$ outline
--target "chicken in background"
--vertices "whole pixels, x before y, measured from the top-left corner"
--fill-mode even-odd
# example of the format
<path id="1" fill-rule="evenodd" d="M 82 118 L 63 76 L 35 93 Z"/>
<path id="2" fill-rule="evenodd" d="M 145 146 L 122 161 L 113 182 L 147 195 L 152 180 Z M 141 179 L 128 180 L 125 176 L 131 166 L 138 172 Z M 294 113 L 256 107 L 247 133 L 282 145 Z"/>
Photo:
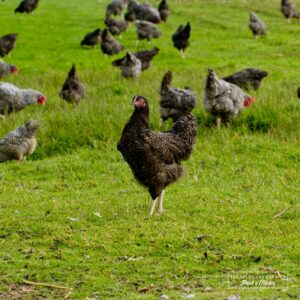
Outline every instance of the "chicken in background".
<path id="1" fill-rule="evenodd" d="M 266 35 L 267 33 L 267 28 L 265 24 L 254 12 L 250 12 L 250 16 L 249 14 L 250 20 L 249 27 L 253 34 L 256 39 L 259 35 Z"/>
<path id="2" fill-rule="evenodd" d="M 292 18 L 295 18 L 300 19 L 300 15 L 297 11 L 296 7 L 288 0 L 282 0 L 281 3 L 281 11 L 282 13 L 285 17 L 288 23 L 290 23 Z"/>
<path id="3" fill-rule="evenodd" d="M 116 16 L 118 15 L 120 16 L 125 8 L 127 7 L 128 1 L 129 0 L 113 0 L 112 2 L 107 5 L 106 10 L 106 19 L 112 16 L 112 15 Z"/>
<path id="4" fill-rule="evenodd" d="M 162 35 L 162 33 L 156 25 L 150 22 L 146 21 L 141 21 L 137 20 L 136 22 L 136 26 L 138 38 L 137 43 L 138 44 L 140 40 L 148 39 L 147 40 L 149 44 L 153 38 L 157 39 L 158 38 Z"/>
<path id="5" fill-rule="evenodd" d="M 111 17 L 110 17 L 105 20 L 105 24 L 107 27 L 109 31 L 112 35 L 116 35 L 121 37 L 121 33 L 127 30 L 128 26 L 128 22 L 127 21 L 114 19 Z"/>
<path id="6" fill-rule="evenodd" d="M 300 87 L 298 87 L 297 91 L 297 95 L 300 100 Z"/>
<path id="7" fill-rule="evenodd" d="M 0 38 L 0 56 L 3 57 L 6 55 L 10 56 L 11 51 L 15 48 L 18 34 L 13 33 L 5 35 Z"/>
<path id="8" fill-rule="evenodd" d="M 160 23 L 161 19 L 160 18 L 160 14 L 158 10 L 149 4 L 147 3 L 141 4 L 139 3 L 135 0 L 129 0 L 128 5 L 128 9 L 126 15 L 126 20 L 131 21 L 138 20 L 147 21 L 155 24 Z"/>
<path id="9" fill-rule="evenodd" d="M 197 101 L 197 96 L 190 88 L 186 87 L 185 89 L 175 88 L 171 88 L 172 76 L 172 72 L 168 71 L 164 76 L 161 84 L 160 93 L 160 115 L 162 120 L 164 121 L 171 117 L 174 122 L 180 117 L 185 114 L 191 112 L 196 105 Z"/>
<path id="10" fill-rule="evenodd" d="M 108 29 L 104 29 L 104 30 L 101 35 L 101 46 L 102 52 L 106 55 L 114 55 L 119 53 L 124 49 L 122 45 L 117 41 L 113 38 L 113 36 L 109 33 Z"/>
<path id="11" fill-rule="evenodd" d="M 100 44 L 101 38 L 101 30 L 98 28 L 93 31 L 86 34 L 83 40 L 82 40 L 80 45 L 83 46 L 92 46 L 93 48 L 97 45 Z"/>
<path id="12" fill-rule="evenodd" d="M 222 78 L 222 79 L 226 81 L 234 84 L 245 90 L 249 90 L 249 88 L 253 88 L 254 90 L 258 90 L 261 84 L 262 79 L 266 77 L 268 74 L 267 72 L 256 68 L 248 68 L 240 71 L 229 76 Z"/>
<path id="13" fill-rule="evenodd" d="M 4 61 L 0 59 L 0 78 L 2 78 L 10 74 L 16 74 L 20 71 L 19 70 L 16 66 L 9 64 L 5 63 Z"/>
<path id="14" fill-rule="evenodd" d="M 159 201 L 158 210 L 159 214 L 163 212 L 163 200 L 165 188 L 170 184 L 178 180 L 183 173 L 183 169 L 180 162 L 189 158 L 191 154 L 196 139 L 197 127 L 196 117 L 189 113 L 181 117 L 177 120 L 169 131 L 163 132 L 155 132 L 150 129 L 149 122 L 149 107 L 147 99 L 141 96 L 135 96 L 132 101 L 134 107 L 134 111 L 124 128 L 120 139 L 117 145 L 117 149 L 122 153 L 123 157 L 130 167 L 136 179 L 143 185 L 147 187 L 152 199 L 150 211 L 150 215 L 153 215 L 157 200 Z"/>
<path id="15" fill-rule="evenodd" d="M 160 17 L 163 22 L 167 22 L 168 16 L 169 18 L 170 12 L 169 7 L 166 0 L 162 0 L 159 5 L 158 8 L 158 12 L 159 10 Z"/>
<path id="16" fill-rule="evenodd" d="M 46 97 L 40 92 L 35 90 L 29 89 L 21 89 L 10 83 L 6 83 L 2 82 L 0 85 L 0 115 L 2 119 L 7 115 L 13 112 L 19 111 L 23 109 L 29 105 L 34 104 L 44 105 L 46 102 Z"/>
<path id="17" fill-rule="evenodd" d="M 184 53 L 186 49 L 189 45 L 189 41 L 191 29 L 190 23 L 188 22 L 186 26 L 182 25 L 179 26 L 176 32 L 172 35 L 172 39 L 174 47 L 180 51 L 183 58 L 185 57 Z"/>
<path id="18" fill-rule="evenodd" d="M 127 53 L 120 66 L 121 72 L 121 76 L 127 78 L 134 78 L 140 76 L 141 72 L 141 61 L 132 54 L 133 53 L 128 52 Z"/>
<path id="19" fill-rule="evenodd" d="M 35 133 L 38 127 L 37 122 L 31 119 L 20 127 L 14 130 L 7 134 L 4 138 L 0 140 L 0 162 L 4 162 L 10 160 L 16 160 L 21 161 L 25 160 L 27 156 L 31 155 L 35 151 L 37 144 L 37 142 L 35 137 Z"/>
<path id="20" fill-rule="evenodd" d="M 228 122 L 234 118 L 246 107 L 251 106 L 254 102 L 254 97 L 250 96 L 245 93 L 237 86 L 233 84 L 218 78 L 216 74 L 213 69 L 208 69 L 208 72 L 205 89 L 204 104 L 205 109 L 210 113 L 216 117 L 217 124 L 218 130 L 221 125 L 221 121 Z"/>
<path id="21" fill-rule="evenodd" d="M 155 47 L 153 49 L 149 50 L 140 51 L 133 53 L 134 56 L 141 61 L 142 67 L 141 65 L 141 70 L 143 71 L 147 69 L 151 66 L 151 63 L 155 55 L 157 55 L 159 51 L 159 48 Z M 112 65 L 115 67 L 120 67 L 125 59 L 125 57 L 120 58 L 112 62 Z"/>
<path id="22" fill-rule="evenodd" d="M 79 104 L 80 101 L 84 98 L 85 94 L 85 89 L 83 85 L 80 81 L 76 72 L 76 68 L 74 63 L 71 68 L 59 94 L 61 98 L 69 103 L 72 103 L 74 106 Z"/>
<path id="23" fill-rule="evenodd" d="M 15 10 L 15 13 L 30 13 L 34 11 L 37 7 L 39 2 L 39 0 L 23 0 Z"/>

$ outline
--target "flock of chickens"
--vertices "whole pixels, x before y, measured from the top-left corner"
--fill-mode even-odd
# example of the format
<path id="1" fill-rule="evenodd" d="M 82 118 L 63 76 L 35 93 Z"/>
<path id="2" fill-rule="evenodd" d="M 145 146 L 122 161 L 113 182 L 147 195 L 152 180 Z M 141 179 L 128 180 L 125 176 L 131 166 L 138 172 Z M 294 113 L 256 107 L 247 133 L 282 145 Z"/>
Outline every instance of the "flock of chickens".
<path id="1" fill-rule="evenodd" d="M 147 99 L 142 96 L 135 96 L 132 100 L 134 111 L 123 131 L 117 147 L 132 170 L 134 175 L 139 182 L 147 187 L 152 198 L 150 213 L 152 216 L 158 199 L 158 212 L 162 212 L 164 191 L 169 184 L 174 182 L 184 173 L 180 163 L 190 156 L 196 139 L 197 127 L 196 117 L 191 113 L 197 102 L 197 95 L 190 87 L 177 88 L 171 87 L 172 79 L 172 72 L 168 70 L 163 77 L 160 89 L 160 116 L 163 121 L 171 118 L 174 123 L 171 129 L 165 132 L 153 132 L 149 126 L 149 107 Z M 166 22 L 170 13 L 168 4 L 166 0 L 162 0 L 157 9 L 149 4 L 142 4 L 134 0 L 113 0 L 106 8 L 105 22 L 106 27 L 103 31 L 98 28 L 86 34 L 80 45 L 94 47 L 98 44 L 105 55 L 116 55 L 125 48 L 113 37 L 124 33 L 131 22 L 135 22 L 137 34 L 137 43 L 141 40 L 145 39 L 149 41 L 154 38 L 159 38 L 162 33 L 156 25 L 161 22 Z M 208 69 L 205 87 L 204 106 L 207 111 L 215 116 L 217 127 L 220 128 L 221 122 L 228 122 L 237 116 L 245 108 L 251 106 L 254 102 L 254 97 L 246 93 L 250 88 L 258 90 L 262 79 L 269 74 L 265 71 L 253 68 L 248 68 L 221 79 L 217 75 L 213 69 Z M 36 145 L 35 132 L 38 127 L 37 121 L 30 120 L 23 125 L 9 133 L 0 141 L 0 162 L 14 159 L 22 160 L 34 152 Z M 1 119 L 13 112 L 17 112 L 29 105 L 36 103 L 44 106 L 47 97 L 41 92 L 29 89 L 21 89 L 9 83 L 0 82 L 0 115 Z M 152 49 L 135 52 L 128 51 L 124 57 L 113 61 L 112 66 L 120 68 L 122 77 L 131 78 L 140 76 L 143 71 L 150 68 L 152 59 L 160 52 L 158 47 Z M 85 95 L 85 87 L 79 80 L 74 63 L 59 93 L 61 98 L 74 105 L 78 104 Z M 180 52 L 184 59 L 184 51 L 188 48 L 191 30 L 191 26 L 189 22 L 185 25 L 180 25 L 172 37 L 173 44 Z M 0 38 L 0 56 L 10 55 L 16 44 L 17 34 L 10 33 Z M 255 13 L 251 12 L 249 27 L 255 36 L 267 34 L 267 28 L 265 24 Z M 290 23 L 290 18 L 300 18 L 294 6 L 287 0 L 281 0 L 281 11 Z M 37 8 L 39 0 L 23 0 L 15 10 L 16 13 L 29 13 Z M 11 73 L 15 74 L 20 71 L 16 66 L 8 64 L 0 60 L 0 78 Z M 124 19 L 112 17 L 121 15 L 127 7 Z M 300 87 L 297 95 L 300 97 Z"/>

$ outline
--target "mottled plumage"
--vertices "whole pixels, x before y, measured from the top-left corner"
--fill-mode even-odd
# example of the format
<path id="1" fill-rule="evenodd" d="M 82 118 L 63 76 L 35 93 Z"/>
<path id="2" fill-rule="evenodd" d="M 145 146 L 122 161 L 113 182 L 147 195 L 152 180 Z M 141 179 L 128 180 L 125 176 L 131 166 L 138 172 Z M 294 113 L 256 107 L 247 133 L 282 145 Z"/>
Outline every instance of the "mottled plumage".
<path id="1" fill-rule="evenodd" d="M 138 40 L 148 39 L 146 40 L 151 41 L 152 38 L 158 38 L 160 37 L 162 33 L 161 32 L 156 25 L 150 22 L 146 21 L 141 21 L 137 20 L 136 22 L 136 26 L 138 38 Z"/>
<path id="2" fill-rule="evenodd" d="M 27 158 L 25 157 L 32 154 L 35 151 L 37 143 L 35 136 L 35 133 L 38 126 L 37 122 L 33 120 L 30 120 L 20 127 L 12 131 L 5 136 L 0 140 L 0 162 L 4 162 L 10 160 L 17 160 L 21 161 Z"/>
<path id="3" fill-rule="evenodd" d="M 101 30 L 98 28 L 93 31 L 86 34 L 84 38 L 81 42 L 81 46 L 91 46 L 93 47 L 100 43 L 101 39 Z"/>
<path id="4" fill-rule="evenodd" d="M 261 81 L 262 79 L 268 75 L 269 74 L 265 71 L 255 68 L 248 68 L 240 71 L 229 76 L 222 78 L 222 79 L 226 81 L 234 84 L 245 90 L 249 90 L 251 87 L 256 90 L 260 87 Z"/>
<path id="5" fill-rule="evenodd" d="M 283 15 L 284 15 L 288 22 L 290 22 L 291 18 L 295 18 L 299 19 L 300 17 L 299 13 L 297 11 L 296 7 L 288 0 L 282 0 L 281 3 L 281 11 Z"/>
<path id="6" fill-rule="evenodd" d="M 4 61 L 0 60 L 0 78 L 1 78 L 10 74 L 16 74 L 20 71 L 19 70 L 16 66 L 9 64 L 5 63 Z"/>
<path id="7" fill-rule="evenodd" d="M 152 216 L 156 201 L 159 196 L 159 212 L 162 212 L 162 201 L 164 190 L 168 185 L 176 181 L 183 173 L 183 169 L 180 164 L 181 161 L 188 159 L 191 154 L 196 137 L 197 126 L 196 118 L 191 114 L 187 114 L 178 119 L 170 130 L 166 132 L 155 132 L 150 129 L 149 124 L 149 108 L 147 100 L 141 96 L 137 96 L 133 98 L 134 111 L 128 122 L 124 128 L 120 139 L 117 146 L 118 149 L 122 154 L 125 160 L 129 165 L 136 179 L 143 185 L 147 187 L 153 200 L 150 212 Z"/>
<path id="8" fill-rule="evenodd" d="M 128 52 L 125 57 L 120 66 L 121 72 L 121 76 L 127 78 L 132 78 L 140 76 L 141 72 L 141 61 L 132 54 L 133 53 Z"/>
<path id="9" fill-rule="evenodd" d="M 12 113 L 13 111 L 17 112 L 23 109 L 29 105 L 36 103 L 42 105 L 44 105 L 46 101 L 46 97 L 40 92 L 35 90 L 29 89 L 20 89 L 12 84 L 2 82 L 4 83 L 0 83 L 0 115 L 4 115 Z"/>
<path id="10" fill-rule="evenodd" d="M 30 13 L 36 9 L 38 5 L 39 0 L 22 0 L 18 7 L 15 9 L 15 13 Z"/>
<path id="11" fill-rule="evenodd" d="M 18 34 L 12 33 L 13 34 L 8 34 L 1 37 L 0 40 L 0 56 L 3 57 L 6 55 L 9 55 L 11 51 L 15 48 L 16 44 L 16 42 Z"/>
<path id="12" fill-rule="evenodd" d="M 101 48 L 104 54 L 111 55 L 117 54 L 123 50 L 123 46 L 117 41 L 113 38 L 113 36 L 109 33 L 107 29 L 106 29 L 102 32 L 101 39 Z"/>
<path id="13" fill-rule="evenodd" d="M 159 52 L 159 48 L 156 47 L 150 50 L 139 51 L 132 54 L 141 61 L 142 67 L 142 71 L 143 71 L 149 68 L 151 64 L 151 62 L 155 55 Z M 125 56 L 112 62 L 112 65 L 116 67 L 120 67 L 125 59 Z"/>
<path id="14" fill-rule="evenodd" d="M 265 24 L 254 12 L 250 12 L 250 20 L 249 27 L 255 37 L 260 36 L 258 35 L 263 35 L 267 34 L 267 28 Z"/>
<path id="15" fill-rule="evenodd" d="M 160 22 L 161 21 L 159 11 L 147 3 L 141 4 L 134 0 L 130 0 L 128 4 L 128 9 L 127 16 L 131 18 L 126 18 L 127 20 L 131 19 L 132 20 L 141 20 L 150 22 L 155 24 Z"/>
<path id="16" fill-rule="evenodd" d="M 120 15 L 121 15 L 123 10 L 126 8 L 128 1 L 129 0 L 115 0 L 113 1 L 107 5 L 106 12 L 106 18 L 108 18 L 113 15 L 115 16 Z"/>
<path id="17" fill-rule="evenodd" d="M 187 88 L 183 89 L 177 88 L 171 88 L 172 76 L 172 72 L 168 71 L 164 76 L 161 84 L 160 95 L 160 116 L 164 121 L 171 117 L 173 121 L 176 121 L 179 117 L 192 111 L 195 106 L 197 102 L 197 96 L 191 89 Z"/>
<path id="18" fill-rule="evenodd" d="M 176 32 L 172 35 L 172 39 L 174 47 L 180 51 L 181 51 L 182 56 L 184 56 L 184 52 L 189 45 L 189 41 L 191 29 L 191 28 L 189 21 L 186 26 L 182 25 L 179 26 Z"/>
<path id="19" fill-rule="evenodd" d="M 223 80 L 219 80 L 216 74 L 213 69 L 208 69 L 208 72 L 205 89 L 204 103 L 205 109 L 217 118 L 217 125 L 219 129 L 222 120 L 229 121 L 235 117 L 246 107 L 251 105 L 254 101 L 254 96 L 251 97 L 245 93 L 237 86 L 231 83 L 229 83 Z"/>
<path id="20" fill-rule="evenodd" d="M 85 89 L 83 85 L 80 81 L 76 72 L 75 64 L 73 64 L 71 69 L 70 70 L 66 79 L 59 94 L 60 97 L 68 102 L 74 104 L 72 105 L 77 105 L 82 99 L 85 95 Z"/>
<path id="21" fill-rule="evenodd" d="M 158 8 L 158 12 L 159 10 L 160 17 L 162 21 L 167 22 L 167 19 L 170 14 L 169 6 L 168 5 L 166 0 L 162 0 L 159 5 Z"/>
<path id="22" fill-rule="evenodd" d="M 112 35 L 119 35 L 126 30 L 128 26 L 128 22 L 127 21 L 114 19 L 112 17 L 105 19 L 105 23 L 109 31 Z"/>

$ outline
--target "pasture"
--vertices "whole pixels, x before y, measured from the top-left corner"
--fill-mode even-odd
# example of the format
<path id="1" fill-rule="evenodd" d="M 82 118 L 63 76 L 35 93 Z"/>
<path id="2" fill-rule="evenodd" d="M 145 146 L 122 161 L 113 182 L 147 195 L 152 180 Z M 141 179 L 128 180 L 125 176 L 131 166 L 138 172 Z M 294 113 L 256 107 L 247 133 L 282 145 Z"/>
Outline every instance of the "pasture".
<path id="1" fill-rule="evenodd" d="M 39 90 L 48 96 L 45 107 L 34 105 L 9 116 L 0 123 L 0 137 L 32 117 L 41 125 L 37 133 L 38 145 L 36 152 L 24 162 L 13 161 L 0 164 L 0 299 L 158 299 L 163 294 L 174 300 L 188 297 L 198 299 L 223 299 L 235 295 L 245 299 L 287 299 L 300 297 L 300 243 L 299 239 L 300 175 L 300 103 L 295 91 L 300 84 L 300 22 L 294 20 L 288 25 L 279 10 L 280 0 L 168 0 L 171 12 L 168 22 L 158 25 L 164 34 L 149 45 L 144 41 L 135 47 L 136 35 L 134 26 L 129 27 L 120 40 L 126 50 L 148 49 L 157 46 L 161 51 L 154 59 L 152 67 L 135 80 L 121 79 L 119 70 L 110 66 L 113 60 L 124 55 L 125 51 L 116 56 L 105 58 L 99 47 L 92 49 L 81 48 L 79 44 L 86 33 L 98 27 L 102 28 L 107 0 L 75 0 L 69 1 L 41 0 L 38 9 L 31 15 L 15 15 L 13 11 L 19 0 L 8 0 L 0 3 L 0 35 L 15 32 L 19 34 L 17 45 L 10 58 L 4 57 L 5 61 L 18 65 L 21 73 L 1 79 L 25 88 L 29 87 Z M 184 165 L 186 172 L 180 180 L 166 190 L 164 206 L 166 210 L 162 215 L 148 216 L 150 199 L 147 190 L 137 184 L 129 167 L 115 148 L 123 127 L 132 113 L 131 100 L 134 95 L 144 95 L 150 101 L 150 122 L 154 130 L 165 130 L 171 126 L 171 121 L 159 126 L 159 89 L 162 77 L 167 70 L 173 70 L 173 86 L 189 86 L 198 93 L 198 103 L 194 112 L 199 122 L 197 141 L 193 154 Z M 218 132 L 211 116 L 205 112 L 202 101 L 207 67 L 213 67 L 219 76 L 224 76 L 247 67 L 258 67 L 269 72 L 269 76 L 263 80 L 260 91 L 250 91 L 255 97 L 255 105 L 246 110 L 229 126 L 224 125 Z M 69 106 L 64 110 L 64 102 L 57 96 L 73 61 L 76 65 L 78 75 L 86 88 L 87 96 L 76 108 Z M 188 21 L 192 24 L 191 43 L 184 60 L 172 45 L 171 36 L 178 26 Z M 254 10 L 265 22 L 269 30 L 268 36 L 254 39 L 248 27 L 248 13 Z M 242 285 L 243 280 L 254 281 L 255 285 Z M 160 1 L 150 0 L 156 7 Z M 292 0 L 300 8 L 300 0 Z M 36 285 L 45 282 L 51 286 Z"/>

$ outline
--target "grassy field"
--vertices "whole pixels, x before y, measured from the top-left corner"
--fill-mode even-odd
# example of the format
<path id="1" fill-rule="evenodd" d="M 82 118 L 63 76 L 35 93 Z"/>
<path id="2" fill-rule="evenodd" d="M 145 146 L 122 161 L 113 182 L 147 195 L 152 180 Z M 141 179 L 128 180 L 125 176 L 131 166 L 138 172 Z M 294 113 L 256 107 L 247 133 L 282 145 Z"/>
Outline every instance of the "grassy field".
<path id="1" fill-rule="evenodd" d="M 110 62 L 124 53 L 112 58 L 105 58 L 99 49 L 81 49 L 79 44 L 85 33 L 99 27 L 103 29 L 103 18 L 107 1 L 71 1 L 43 0 L 33 15 L 14 15 L 13 11 L 19 0 L 8 0 L 0 3 L 0 36 L 13 31 L 19 33 L 18 44 L 11 57 L 4 60 L 21 68 L 20 74 L 2 79 L 18 86 L 35 88 L 46 94 L 48 99 L 45 107 L 32 106 L 1 121 L 0 132 L 1 137 L 30 118 L 36 119 L 40 124 L 37 150 L 27 161 L 2 163 L 0 169 L 0 299 L 158 299 L 163 293 L 171 299 L 191 298 L 200 299 L 225 299 L 234 295 L 243 299 L 279 299 L 300 298 L 300 244 L 299 240 L 300 196 L 300 104 L 295 91 L 300 84 L 299 74 L 300 62 L 300 23 L 296 20 L 288 25 L 279 11 L 280 0 L 207 0 L 169 1 L 171 13 L 168 23 L 159 25 L 164 35 L 150 45 L 141 41 L 138 50 L 158 46 L 160 51 L 151 68 L 134 81 L 120 78 L 119 70 L 112 67 Z M 159 126 L 158 90 L 163 74 L 169 69 L 173 71 L 175 85 L 182 87 L 187 85 L 197 91 L 199 98 L 195 113 L 199 121 L 197 145 L 190 160 L 185 163 L 186 176 L 166 190 L 164 214 L 148 217 L 150 199 L 147 191 L 136 183 L 129 168 L 115 148 L 122 129 L 132 111 L 130 104 L 133 95 L 141 94 L 150 99 L 151 126 L 156 130 L 165 130 L 171 123 Z M 213 67 L 221 77 L 243 68 L 253 66 L 270 72 L 258 92 L 252 92 L 256 101 L 254 106 L 246 110 L 229 126 L 216 130 L 212 118 L 204 110 L 202 101 L 207 67 Z M 57 95 L 73 62 L 87 91 L 87 96 L 78 107 L 63 109 L 64 103 Z M 184 60 L 172 45 L 170 37 L 179 24 L 191 21 L 192 31 L 191 45 Z M 269 32 L 266 37 L 254 39 L 248 27 L 248 14 L 254 10 L 267 24 Z M 136 30 L 131 26 L 121 40 L 126 49 L 135 50 Z M 40 286 L 36 283 L 48 283 L 55 287 Z M 300 8 L 300 0 L 292 0 Z"/>

